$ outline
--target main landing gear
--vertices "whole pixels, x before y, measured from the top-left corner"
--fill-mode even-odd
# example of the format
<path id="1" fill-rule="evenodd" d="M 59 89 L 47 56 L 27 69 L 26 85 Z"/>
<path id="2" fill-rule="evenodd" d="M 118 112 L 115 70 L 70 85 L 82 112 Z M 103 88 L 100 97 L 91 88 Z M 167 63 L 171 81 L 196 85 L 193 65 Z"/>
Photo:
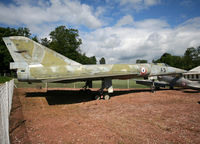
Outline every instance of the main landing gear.
<path id="1" fill-rule="evenodd" d="M 101 100 L 99 99 L 109 100 L 110 99 L 110 95 L 108 94 L 113 93 L 112 80 L 113 79 L 108 78 L 104 78 L 102 81 L 102 87 L 98 90 L 98 94 L 96 96 L 95 94 L 95 98 L 94 96 L 95 100 Z M 109 90 L 106 92 L 104 92 L 104 88 L 105 89 Z"/>
<path id="2" fill-rule="evenodd" d="M 104 92 L 101 88 L 98 92 L 97 96 L 96 94 L 94 98 L 96 99 L 94 100 L 101 100 L 99 99 L 109 100 L 110 99 L 110 95 L 108 93 L 104 93 Z"/>
<path id="3" fill-rule="evenodd" d="M 101 100 L 99 99 L 109 100 L 110 98 L 110 96 L 108 94 L 106 95 L 102 96 L 104 95 L 101 96 L 97 95 L 95 96 L 95 100 Z"/>
<path id="4" fill-rule="evenodd" d="M 97 91 L 97 94 L 95 94 L 94 99 L 96 100 L 105 99 L 103 100 L 108 100 L 110 99 L 110 95 L 108 94 L 113 93 L 112 80 L 111 78 L 105 78 L 103 79 L 102 80 L 102 84 L 101 88 Z M 88 88 L 92 88 L 92 81 L 86 81 L 86 85 L 83 87 L 83 91 L 87 92 L 89 90 L 86 88 L 90 87 Z M 103 90 L 106 89 L 107 89 L 107 92 Z"/>

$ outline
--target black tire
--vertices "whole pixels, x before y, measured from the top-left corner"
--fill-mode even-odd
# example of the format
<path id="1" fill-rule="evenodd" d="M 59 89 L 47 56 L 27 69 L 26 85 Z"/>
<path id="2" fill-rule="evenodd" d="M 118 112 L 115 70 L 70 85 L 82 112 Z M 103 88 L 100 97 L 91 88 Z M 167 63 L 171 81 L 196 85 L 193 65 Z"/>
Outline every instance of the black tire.
<path id="1" fill-rule="evenodd" d="M 160 87 L 155 87 L 156 90 L 160 90 Z"/>
<path id="2" fill-rule="evenodd" d="M 95 95 L 94 99 L 96 100 L 100 100 L 100 96 L 99 95 Z"/>
<path id="3" fill-rule="evenodd" d="M 109 100 L 110 98 L 110 96 L 109 95 L 105 95 L 104 98 L 104 100 Z"/>

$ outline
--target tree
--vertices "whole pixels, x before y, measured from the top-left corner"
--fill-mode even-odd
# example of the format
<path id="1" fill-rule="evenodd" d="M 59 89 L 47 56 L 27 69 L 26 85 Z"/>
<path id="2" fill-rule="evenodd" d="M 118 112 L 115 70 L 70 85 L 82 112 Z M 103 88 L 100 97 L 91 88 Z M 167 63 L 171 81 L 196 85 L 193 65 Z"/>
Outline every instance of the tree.
<path id="1" fill-rule="evenodd" d="M 51 48 L 61 54 L 71 59 L 76 60 L 77 60 L 77 53 L 80 52 L 80 48 L 79 47 L 82 42 L 80 38 L 79 37 L 78 30 L 74 29 L 68 29 L 64 26 L 60 26 L 55 29 L 55 30 L 50 33 L 50 37 L 52 40 L 50 44 L 50 48 Z"/>
<path id="2" fill-rule="evenodd" d="M 60 26 L 56 28 L 55 29 L 55 30 L 50 33 L 50 38 L 53 40 L 49 43 L 46 38 L 43 42 L 50 48 L 63 55 L 73 60 L 83 64 L 96 64 L 96 60 L 95 56 L 91 57 L 87 57 L 85 54 L 81 54 L 80 45 L 82 44 L 82 40 L 79 37 L 78 30 L 76 29 L 68 29 L 64 26 Z"/>
<path id="3" fill-rule="evenodd" d="M 51 42 L 51 41 L 46 38 L 42 38 L 41 40 L 41 44 L 47 47 L 49 47 Z"/>
<path id="4" fill-rule="evenodd" d="M 168 53 L 164 53 L 158 60 L 153 60 L 154 63 L 164 63 L 174 67 L 181 68 L 183 68 L 183 58 L 180 56 L 174 56 Z"/>
<path id="5" fill-rule="evenodd" d="M 93 57 L 89 57 L 90 61 L 91 62 L 87 64 L 96 64 L 97 61 L 95 56 L 91 56 Z"/>
<path id="6" fill-rule="evenodd" d="M 148 61 L 146 60 L 138 60 L 140 59 L 136 60 L 136 63 L 148 63 Z"/>
<path id="7" fill-rule="evenodd" d="M 100 64 L 106 64 L 105 58 L 103 56 L 99 61 Z"/>
<path id="8" fill-rule="evenodd" d="M 196 64 L 197 66 L 200 65 L 200 46 L 197 47 L 197 51 Z"/>
<path id="9" fill-rule="evenodd" d="M 17 34 L 15 35 L 21 36 L 30 37 L 31 35 L 30 30 L 29 29 L 25 27 L 23 28 L 24 27 L 19 27 L 17 30 Z"/>
<path id="10" fill-rule="evenodd" d="M 38 36 L 35 36 L 31 39 L 35 41 L 35 42 L 39 42 L 38 38 L 36 37 Z"/>
<path id="11" fill-rule="evenodd" d="M 96 64 L 96 57 L 95 56 L 89 57 L 86 56 L 85 53 L 83 54 L 78 53 L 77 57 L 78 57 L 81 62 L 81 64 Z"/>
<path id="12" fill-rule="evenodd" d="M 195 67 L 199 66 L 200 62 L 200 46 L 196 48 L 193 47 L 187 48 L 184 54 L 184 56 L 174 56 L 168 53 L 164 53 L 159 59 L 155 60 L 153 60 L 153 62 L 158 63 L 165 63 L 171 66 L 187 70 L 189 70 Z"/>
<path id="13" fill-rule="evenodd" d="M 199 56 L 200 52 L 199 54 L 199 47 L 196 48 L 192 47 L 191 48 L 187 48 L 187 49 L 184 54 L 184 58 L 183 56 L 184 61 L 185 69 L 188 70 L 193 68 L 199 65 L 200 63 L 199 58 L 200 60 Z"/>

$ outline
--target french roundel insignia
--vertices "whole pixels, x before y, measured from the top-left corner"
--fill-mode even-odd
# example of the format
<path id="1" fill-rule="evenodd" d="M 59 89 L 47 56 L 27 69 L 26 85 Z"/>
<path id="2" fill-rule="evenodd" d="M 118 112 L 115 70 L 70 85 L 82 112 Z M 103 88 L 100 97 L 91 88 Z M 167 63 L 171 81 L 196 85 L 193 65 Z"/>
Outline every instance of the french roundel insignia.
<path id="1" fill-rule="evenodd" d="M 143 66 L 141 69 L 141 75 L 145 75 L 147 71 Z"/>

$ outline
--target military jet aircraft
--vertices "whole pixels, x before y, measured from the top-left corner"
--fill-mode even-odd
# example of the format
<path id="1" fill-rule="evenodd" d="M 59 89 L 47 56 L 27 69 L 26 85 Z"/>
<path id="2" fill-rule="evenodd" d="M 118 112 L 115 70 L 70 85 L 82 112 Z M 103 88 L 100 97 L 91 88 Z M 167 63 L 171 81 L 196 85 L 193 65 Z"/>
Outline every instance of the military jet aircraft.
<path id="1" fill-rule="evenodd" d="M 172 89 L 175 87 L 179 87 L 188 88 L 196 90 L 200 90 L 200 81 L 193 81 L 186 79 L 182 76 L 178 75 L 180 76 L 157 76 L 157 80 L 159 81 L 145 80 L 136 80 L 136 83 L 139 84 L 150 86 L 152 87 L 152 92 L 153 91 L 154 91 L 153 89 L 159 89 L 160 87 L 164 87 L 169 86 L 171 90 Z"/>
<path id="2" fill-rule="evenodd" d="M 200 90 L 200 81 L 194 81 L 188 80 L 181 76 L 182 77 L 178 76 L 174 76 L 176 77 L 170 76 L 158 76 L 158 80 L 160 81 L 164 81 L 168 83 L 169 83 L 170 87 L 172 88 L 176 86 L 179 87 L 188 88 L 198 90 Z"/>
<path id="3" fill-rule="evenodd" d="M 17 76 L 19 81 L 23 81 L 31 83 L 32 82 L 42 82 L 46 83 L 53 82 L 65 82 L 86 81 L 86 87 L 92 87 L 92 80 L 102 80 L 102 86 L 99 91 L 99 94 L 95 95 L 95 99 L 101 99 L 99 98 L 110 99 L 109 93 L 113 93 L 112 79 L 128 79 L 136 77 L 140 77 L 157 76 L 163 75 L 180 74 L 186 71 L 179 69 L 162 64 L 115 64 L 93 65 L 83 65 L 72 60 L 32 40 L 28 38 L 20 36 L 14 36 L 10 37 L 4 37 L 3 39 L 14 61 L 13 63 L 10 63 L 10 69 L 17 69 Z M 104 89 L 108 89 L 108 92 L 105 92 Z"/>

